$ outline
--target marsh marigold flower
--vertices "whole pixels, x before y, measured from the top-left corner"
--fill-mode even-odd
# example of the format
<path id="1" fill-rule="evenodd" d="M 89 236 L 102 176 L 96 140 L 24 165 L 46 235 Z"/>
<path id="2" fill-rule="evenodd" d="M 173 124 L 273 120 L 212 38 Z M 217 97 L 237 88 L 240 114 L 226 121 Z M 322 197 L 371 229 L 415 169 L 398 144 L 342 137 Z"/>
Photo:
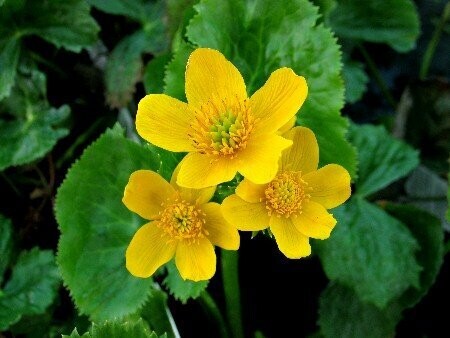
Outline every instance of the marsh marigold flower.
<path id="1" fill-rule="evenodd" d="M 175 171 L 170 184 L 158 174 L 149 170 L 138 170 L 131 175 L 124 192 L 123 201 L 127 208 L 151 222 L 142 226 L 134 235 L 126 251 L 126 267 L 134 276 L 146 278 L 152 275 L 161 266 L 175 257 L 175 262 L 182 278 L 196 281 L 209 279 L 214 275 L 216 268 L 216 257 L 213 244 L 229 250 L 238 250 L 240 241 L 237 229 L 226 222 L 221 213 L 220 204 L 209 202 L 214 193 L 215 187 L 198 190 L 177 187 L 175 180 L 178 170 Z"/>
<path id="2" fill-rule="evenodd" d="M 276 176 L 271 182 L 261 185 L 255 184 L 245 178 L 236 189 L 236 194 L 228 197 L 222 202 L 222 209 L 225 219 L 240 230 L 249 231 L 256 231 L 265 229 L 269 227 L 275 238 L 281 252 L 289 258 L 300 258 L 310 255 L 311 249 L 308 238 L 324 239 L 328 238 L 336 223 L 336 219 L 326 210 L 338 206 L 346 201 L 351 193 L 349 173 L 342 167 L 335 164 L 330 164 L 318 169 L 319 149 L 315 136 L 310 129 L 302 127 L 295 127 L 283 135 L 293 141 L 293 146 L 283 151 L 280 167 Z"/>
<path id="3" fill-rule="evenodd" d="M 139 134 L 145 139 L 155 145 L 174 152 L 189 152 L 182 161 L 177 183 L 181 186 L 192 188 L 201 188 L 215 185 L 233 179 L 238 172 L 251 181 L 260 184 L 269 182 L 276 175 L 282 150 L 290 146 L 291 142 L 277 134 L 278 130 L 290 120 L 297 112 L 307 96 L 307 86 L 304 78 L 295 74 L 292 69 L 282 68 L 273 72 L 265 84 L 249 98 L 243 78 L 237 69 L 218 51 L 201 47 L 190 54 L 185 73 L 185 90 L 188 104 L 163 94 L 149 94 L 140 101 L 136 119 L 136 127 Z"/>

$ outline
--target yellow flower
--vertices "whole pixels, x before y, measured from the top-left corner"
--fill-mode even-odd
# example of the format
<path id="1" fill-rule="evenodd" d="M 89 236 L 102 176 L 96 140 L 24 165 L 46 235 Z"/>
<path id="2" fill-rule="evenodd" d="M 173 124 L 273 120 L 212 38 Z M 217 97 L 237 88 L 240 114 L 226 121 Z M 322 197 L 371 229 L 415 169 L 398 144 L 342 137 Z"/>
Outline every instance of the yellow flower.
<path id="1" fill-rule="evenodd" d="M 238 250 L 240 241 L 238 231 L 223 218 L 219 204 L 208 202 L 214 194 L 215 187 L 198 190 L 177 187 L 175 181 L 178 170 L 175 171 L 170 184 L 157 173 L 147 170 L 138 170 L 131 175 L 124 192 L 123 203 L 131 210 L 150 222 L 142 226 L 134 235 L 126 251 L 126 266 L 130 273 L 137 277 L 150 277 L 161 266 L 169 261 L 175 256 L 175 262 L 182 278 L 196 281 L 209 279 L 214 275 L 216 268 L 216 257 L 213 244 L 228 250 Z"/>
<path id="2" fill-rule="evenodd" d="M 262 185 L 255 184 L 246 179 L 241 182 L 236 189 L 236 194 L 228 197 L 222 202 L 222 209 L 225 219 L 240 230 L 251 231 L 263 230 L 269 227 L 274 236 L 281 252 L 289 258 L 300 258 L 310 255 L 311 249 L 308 238 L 324 239 L 328 238 L 336 223 L 335 219 L 326 209 L 333 208 L 345 202 L 351 194 L 350 177 L 346 169 L 336 164 L 330 164 L 318 169 L 319 149 L 315 136 L 310 129 L 302 127 L 295 127 L 283 135 L 293 141 L 293 146 L 284 151 L 282 155 L 280 168 L 275 178 L 269 183 Z"/>
<path id="3" fill-rule="evenodd" d="M 268 182 L 274 178 L 278 169 L 278 163 L 282 150 L 290 146 L 291 142 L 278 135 L 277 131 L 295 115 L 307 97 L 307 87 L 305 79 L 296 75 L 290 68 L 282 68 L 273 72 L 265 84 L 248 99 L 244 81 L 238 70 L 218 51 L 200 47 L 189 56 L 185 76 L 185 88 L 188 104 L 163 94 L 149 94 L 140 101 L 136 119 L 136 127 L 139 134 L 148 141 L 162 148 L 175 152 L 186 152 L 190 153 L 182 161 L 177 183 L 181 186 L 192 188 L 203 188 L 231 180 L 238 172 L 253 182 L 260 184 Z"/>

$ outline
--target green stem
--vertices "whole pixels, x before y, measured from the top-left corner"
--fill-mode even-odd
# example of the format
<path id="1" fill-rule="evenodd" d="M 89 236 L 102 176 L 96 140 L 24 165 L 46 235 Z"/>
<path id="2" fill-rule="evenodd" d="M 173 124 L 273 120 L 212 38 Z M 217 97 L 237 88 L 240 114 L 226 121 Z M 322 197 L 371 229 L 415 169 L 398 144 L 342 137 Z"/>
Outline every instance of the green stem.
<path id="1" fill-rule="evenodd" d="M 241 309 L 238 264 L 238 251 L 232 251 L 222 250 L 221 254 L 222 274 L 226 307 L 227 317 L 231 333 L 233 338 L 244 338 Z"/>
<path id="2" fill-rule="evenodd" d="M 386 83 L 381 75 L 381 74 L 378 69 L 371 57 L 365 48 L 360 44 L 358 47 L 365 60 L 367 65 L 382 93 L 386 100 L 391 106 L 396 111 L 397 103 L 391 94 Z"/>
<path id="3" fill-rule="evenodd" d="M 441 17 L 439 22 L 434 31 L 432 37 L 429 42 L 425 53 L 422 62 L 419 74 L 419 78 L 424 81 L 427 76 L 434 54 L 441 37 L 443 29 L 444 29 L 446 22 L 450 17 L 450 2 L 447 2 L 446 6 L 445 6 Z"/>
<path id="4" fill-rule="evenodd" d="M 217 305 L 214 300 L 207 291 L 203 291 L 198 299 L 200 304 L 211 320 L 215 322 L 218 329 L 219 329 L 220 335 L 219 337 L 224 338 L 229 338 L 229 334 L 226 323 Z"/>

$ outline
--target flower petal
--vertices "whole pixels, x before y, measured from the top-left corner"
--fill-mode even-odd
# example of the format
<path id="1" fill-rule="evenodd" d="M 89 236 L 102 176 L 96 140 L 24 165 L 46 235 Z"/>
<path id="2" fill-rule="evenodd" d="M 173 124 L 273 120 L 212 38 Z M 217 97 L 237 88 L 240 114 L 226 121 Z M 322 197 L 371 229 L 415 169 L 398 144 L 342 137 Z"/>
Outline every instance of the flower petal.
<path id="1" fill-rule="evenodd" d="M 290 218 L 282 217 L 277 217 L 275 216 L 270 218 L 270 229 L 275 237 L 279 250 L 287 257 L 292 259 L 296 259 L 308 256 L 311 254 L 311 249 L 308 238 L 298 231 L 292 222 Z"/>
<path id="2" fill-rule="evenodd" d="M 278 134 L 281 135 L 287 132 L 293 128 L 295 126 L 297 118 L 296 116 L 293 116 L 291 119 L 278 130 Z"/>
<path id="3" fill-rule="evenodd" d="M 149 170 L 138 170 L 131 174 L 129 181 L 124 190 L 124 195 L 122 200 L 128 209 L 136 213 L 142 217 L 149 220 L 154 219 L 162 209 L 161 204 L 174 195 L 175 191 L 173 187 L 158 174 Z"/>
<path id="4" fill-rule="evenodd" d="M 174 241 L 168 243 L 164 237 L 164 233 L 161 229 L 157 227 L 156 222 L 152 222 L 144 225 L 134 235 L 126 251 L 126 267 L 133 276 L 147 278 L 154 274 L 156 270 L 164 264 L 171 260 L 175 253 L 177 243 Z"/>
<path id="5" fill-rule="evenodd" d="M 190 127 L 190 122 L 193 118 L 193 115 L 187 104 L 164 94 L 151 94 L 144 97 L 139 103 L 136 118 L 136 128 L 139 135 L 149 142 L 159 147 L 175 152 L 186 152 L 195 150 L 191 141 L 188 136 L 188 130 Z"/>
<path id="6" fill-rule="evenodd" d="M 236 195 L 231 195 L 222 202 L 222 213 L 225 219 L 239 230 L 252 231 L 264 230 L 268 227 L 270 218 L 266 209 L 264 203 L 250 203 L 245 201 Z"/>
<path id="7" fill-rule="evenodd" d="M 284 139 L 283 137 L 273 134 L 251 140 L 245 149 L 240 152 L 239 157 L 239 166 L 238 171 L 246 178 L 256 184 L 264 184 L 270 182 L 277 174 L 282 151 L 287 148 L 292 144 L 292 141 Z"/>
<path id="8" fill-rule="evenodd" d="M 311 201 L 304 204 L 302 209 L 302 213 L 297 216 L 291 218 L 293 223 L 297 229 L 299 231 L 306 236 L 313 238 L 320 239 L 325 239 L 329 237 L 331 232 L 336 224 L 336 220 L 323 206 L 318 203 Z"/>
<path id="9" fill-rule="evenodd" d="M 237 160 L 230 160 L 226 158 L 218 158 L 208 155 L 197 153 L 190 153 L 184 157 L 184 158 L 180 164 L 180 170 L 177 179 L 177 184 L 182 187 L 198 189 L 214 186 L 220 183 L 232 180 L 237 172 Z"/>
<path id="10" fill-rule="evenodd" d="M 350 180 L 350 176 L 347 170 L 341 166 L 336 164 L 329 164 L 302 177 L 309 185 L 313 189 L 310 193 L 312 202 L 314 201 L 322 205 L 327 209 L 333 208 L 345 202 L 349 198 L 351 193 Z"/>
<path id="11" fill-rule="evenodd" d="M 306 81 L 303 77 L 296 75 L 292 69 L 288 68 L 280 68 L 272 73 L 266 83 L 257 91 L 251 96 L 250 100 L 251 112 L 255 117 L 260 119 L 258 127 L 265 132 L 275 132 L 288 122 L 297 112 L 300 108 L 305 100 L 307 95 L 308 89 Z"/>
<path id="12" fill-rule="evenodd" d="M 216 256 L 213 245 L 211 243 L 207 238 L 201 238 L 198 242 L 180 241 L 177 248 L 175 258 L 176 265 L 180 273 L 181 277 L 185 280 L 187 279 L 195 281 L 208 280 L 213 276 L 216 270 Z"/>
<path id="13" fill-rule="evenodd" d="M 238 69 L 219 52 L 215 50 L 206 48 L 198 48 L 190 56 L 187 64 L 185 78 L 186 76 L 186 95 L 189 105 L 199 108 L 201 104 L 213 99 L 236 99 L 240 102 L 247 98 L 245 83 Z"/>
<path id="14" fill-rule="evenodd" d="M 236 188 L 235 192 L 239 197 L 248 202 L 253 203 L 261 202 L 261 199 L 265 197 L 264 193 L 267 186 L 267 184 L 256 184 L 247 179 L 243 179 Z"/>
<path id="15" fill-rule="evenodd" d="M 293 141 L 293 145 L 287 149 L 283 151 L 282 155 L 281 164 L 282 170 L 300 171 L 304 174 L 317 170 L 319 159 L 319 147 L 315 135 L 310 129 L 303 127 L 295 127 L 283 135 L 285 138 Z"/>
<path id="16" fill-rule="evenodd" d="M 180 186 L 176 183 L 179 171 L 181 166 L 181 161 L 175 169 L 172 175 L 171 180 L 171 184 L 175 189 L 179 191 L 182 198 L 187 201 L 193 203 L 202 204 L 206 203 L 211 200 L 216 190 L 216 186 L 209 187 L 200 189 L 195 189 L 185 188 Z"/>
<path id="17" fill-rule="evenodd" d="M 206 213 L 205 220 L 205 228 L 209 233 L 208 238 L 212 244 L 223 248 L 227 250 L 238 250 L 240 243 L 240 239 L 238 231 L 236 228 L 226 221 L 222 214 L 221 208 L 219 204 L 215 203 L 208 203 L 201 206 L 201 209 Z"/>

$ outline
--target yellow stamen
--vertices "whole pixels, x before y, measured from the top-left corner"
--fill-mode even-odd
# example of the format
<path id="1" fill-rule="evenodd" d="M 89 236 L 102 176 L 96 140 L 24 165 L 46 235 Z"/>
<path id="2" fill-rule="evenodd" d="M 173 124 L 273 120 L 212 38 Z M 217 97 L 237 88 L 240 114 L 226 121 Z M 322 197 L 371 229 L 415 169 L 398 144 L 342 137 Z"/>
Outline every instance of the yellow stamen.
<path id="1" fill-rule="evenodd" d="M 194 120 L 191 125 L 191 131 L 189 135 L 193 143 L 194 147 L 198 149 L 200 153 L 234 158 L 240 149 L 245 149 L 250 135 L 253 129 L 255 120 L 249 111 L 247 100 L 241 101 L 237 99 L 235 101 L 212 99 L 198 109 Z"/>
<path id="2" fill-rule="evenodd" d="M 306 202 L 310 199 L 310 194 L 308 193 L 311 189 L 305 181 L 301 177 L 301 172 L 289 171 L 280 173 L 270 182 L 265 191 L 265 196 L 266 208 L 270 217 L 274 213 L 279 217 L 283 216 L 288 217 L 292 215 L 296 216 L 302 212 L 302 204 Z"/>

